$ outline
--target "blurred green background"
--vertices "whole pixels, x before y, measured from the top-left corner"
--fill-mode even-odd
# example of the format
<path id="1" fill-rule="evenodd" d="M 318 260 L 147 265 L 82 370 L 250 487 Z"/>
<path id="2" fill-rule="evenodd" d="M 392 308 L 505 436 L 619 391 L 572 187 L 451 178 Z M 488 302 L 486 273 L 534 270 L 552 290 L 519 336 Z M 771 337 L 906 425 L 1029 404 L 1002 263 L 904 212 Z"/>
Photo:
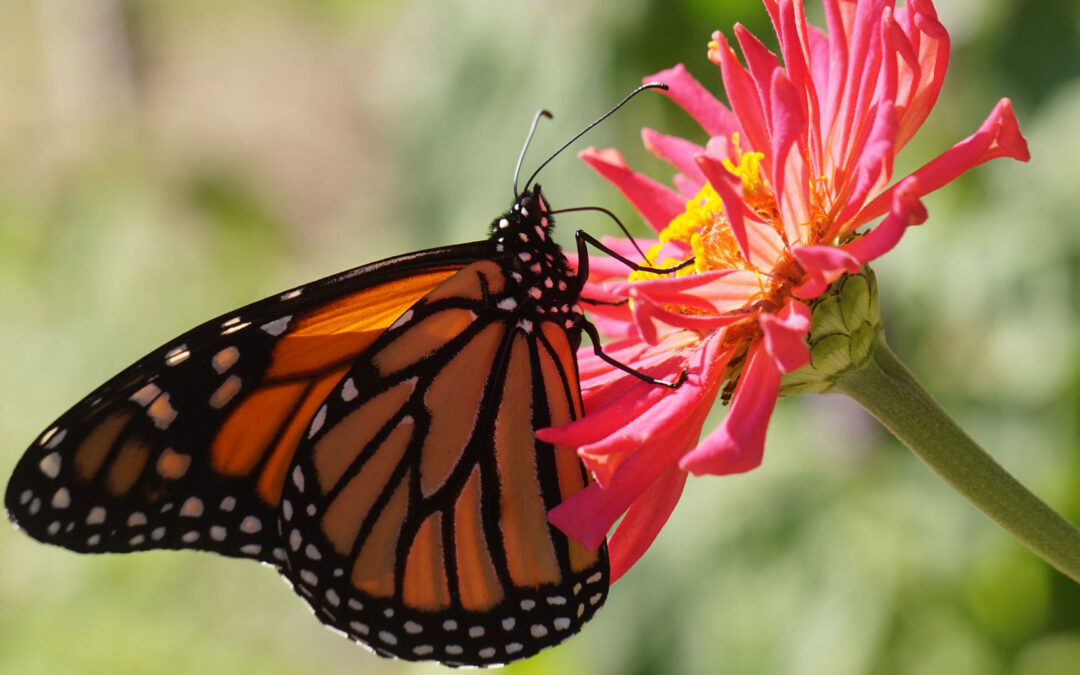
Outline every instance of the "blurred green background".
<path id="1" fill-rule="evenodd" d="M 502 1 L 250 0 L 225 4 L 207 0 L 14 0 L 0 9 L 0 476 L 58 414 L 106 378 L 166 339 L 235 306 L 353 265 L 425 246 L 482 238 L 487 222 L 509 204 L 513 164 L 532 112 L 543 106 L 556 113 L 538 132 L 528 167 L 637 83 L 640 77 L 682 61 L 716 92 L 720 77 L 704 56 L 710 31 L 741 21 L 772 45 L 765 13 L 757 0 Z M 1054 572 L 973 509 L 845 398 L 806 396 L 780 402 L 770 431 L 764 466 L 746 476 L 692 480 L 670 523 L 643 561 L 616 585 L 606 608 L 578 637 L 510 670 L 515 673 L 956 673 L 1050 675 L 1080 670 L 1080 587 Z M 1080 154 L 1080 8 L 1071 0 L 952 0 L 938 8 L 953 37 L 952 67 L 938 107 L 896 168 L 910 171 L 976 129 L 999 97 L 1011 96 L 1034 155 L 1030 165 L 994 162 L 926 200 L 932 217 L 877 266 L 890 343 L 964 428 L 1048 502 L 1080 523 L 1080 198 L 1075 161 Z M 0 673 L 330 673 L 435 672 L 436 666 L 383 661 L 322 628 L 270 569 L 204 554 L 155 552 L 132 556 L 83 556 L 38 544 L 0 523 Z M 659 96 L 644 96 L 590 135 L 588 143 L 619 146 L 634 165 L 665 181 L 672 172 L 640 149 L 641 125 L 703 139 L 685 115 Z M 604 204 L 644 231 L 616 192 L 568 154 L 547 168 L 540 180 L 556 206 Z M 563 217 L 562 238 L 579 227 L 611 235 L 611 222 L 583 214 Z"/>

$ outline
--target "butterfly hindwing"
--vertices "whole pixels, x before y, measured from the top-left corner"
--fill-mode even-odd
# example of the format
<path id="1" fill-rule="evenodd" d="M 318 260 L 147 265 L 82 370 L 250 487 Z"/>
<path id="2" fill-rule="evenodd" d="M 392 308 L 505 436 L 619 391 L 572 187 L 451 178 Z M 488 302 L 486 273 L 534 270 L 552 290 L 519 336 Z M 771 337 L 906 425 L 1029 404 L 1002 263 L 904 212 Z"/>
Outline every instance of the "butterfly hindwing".
<path id="1" fill-rule="evenodd" d="M 356 269 L 279 294 L 207 322 L 148 354 L 76 404 L 44 432 L 22 457 L 7 486 L 5 504 L 11 519 L 34 538 L 82 552 L 123 552 L 156 548 L 194 548 L 281 564 L 283 554 L 276 530 L 277 506 L 285 474 L 300 437 L 325 396 L 345 372 L 349 362 L 413 302 L 476 256 L 475 246 L 465 245 L 403 256 Z"/>
<path id="2" fill-rule="evenodd" d="M 608 583 L 606 549 L 590 553 L 547 524 L 546 511 L 586 485 L 588 479 L 574 451 L 536 441 L 535 428 L 573 421 L 581 411 L 573 341 L 561 321 L 525 321 L 515 299 L 519 293 L 497 263 L 484 261 L 465 268 L 408 311 L 352 368 L 323 404 L 301 446 L 285 486 L 281 506 L 281 528 L 287 551 L 286 574 L 320 619 L 379 652 L 405 659 L 433 659 L 478 666 L 522 658 L 574 634 L 604 600 Z"/>

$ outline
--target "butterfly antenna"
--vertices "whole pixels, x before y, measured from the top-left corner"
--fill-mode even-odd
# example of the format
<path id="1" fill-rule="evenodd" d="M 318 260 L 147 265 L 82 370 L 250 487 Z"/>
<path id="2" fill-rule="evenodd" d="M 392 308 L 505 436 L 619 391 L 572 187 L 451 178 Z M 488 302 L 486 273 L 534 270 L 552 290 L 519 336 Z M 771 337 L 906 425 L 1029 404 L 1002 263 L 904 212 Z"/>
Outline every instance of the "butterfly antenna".
<path id="1" fill-rule="evenodd" d="M 526 189 L 531 185 L 534 179 L 545 166 L 568 147 L 597 125 L 609 117 L 636 95 L 647 89 L 660 89 L 666 91 L 670 88 L 662 82 L 651 82 L 639 86 L 627 95 L 617 104 L 610 110 L 588 125 L 560 147 L 551 155 L 535 170 L 526 183 Z"/>
<path id="2" fill-rule="evenodd" d="M 545 117 L 549 119 L 553 118 L 553 114 L 544 109 L 540 109 L 536 113 L 533 118 L 526 138 L 517 161 L 514 173 L 513 189 L 514 193 L 515 202 L 520 194 L 517 187 L 520 171 L 524 157 L 533 137 L 541 117 Z"/>
<path id="3" fill-rule="evenodd" d="M 552 215 L 563 213 L 587 211 L 594 211 L 604 213 L 613 220 L 627 237 L 635 249 L 641 256 L 647 265 L 653 265 L 653 263 L 643 251 L 623 223 L 612 212 L 605 208 L 597 206 L 583 206 L 556 210 L 551 212 Z"/>

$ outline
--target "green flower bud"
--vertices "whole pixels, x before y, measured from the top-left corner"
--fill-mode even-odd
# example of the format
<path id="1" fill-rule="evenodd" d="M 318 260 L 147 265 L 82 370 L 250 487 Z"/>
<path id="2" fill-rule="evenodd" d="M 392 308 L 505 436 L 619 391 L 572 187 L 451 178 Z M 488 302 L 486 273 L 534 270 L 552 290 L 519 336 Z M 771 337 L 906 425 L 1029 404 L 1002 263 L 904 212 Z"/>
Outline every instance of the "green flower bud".
<path id="1" fill-rule="evenodd" d="M 846 274 L 831 285 L 828 290 L 811 304 L 812 318 L 807 340 L 810 349 L 811 361 L 805 366 L 782 377 L 780 396 L 802 393 L 821 393 L 831 389 L 838 375 L 850 368 L 861 365 L 870 355 L 872 343 L 881 329 L 881 320 L 878 302 L 878 290 L 874 273 L 869 266 L 864 266 L 858 274 Z"/>

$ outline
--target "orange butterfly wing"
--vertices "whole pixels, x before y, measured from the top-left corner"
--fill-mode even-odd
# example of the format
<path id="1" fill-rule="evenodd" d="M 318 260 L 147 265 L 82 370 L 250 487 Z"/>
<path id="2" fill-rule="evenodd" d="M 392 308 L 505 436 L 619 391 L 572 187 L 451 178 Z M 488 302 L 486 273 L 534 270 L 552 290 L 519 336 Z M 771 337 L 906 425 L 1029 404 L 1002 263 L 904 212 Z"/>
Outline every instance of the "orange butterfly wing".
<path id="1" fill-rule="evenodd" d="M 434 658 L 453 663 L 483 665 L 521 658 L 565 639 L 590 618 L 605 597 L 608 584 L 607 550 L 589 552 L 547 524 L 547 511 L 586 485 L 588 478 L 573 450 L 536 441 L 535 428 L 570 422 L 582 413 L 572 341 L 561 322 L 546 321 L 522 331 L 517 311 L 498 308 L 508 297 L 504 273 L 497 263 L 485 261 L 470 265 L 420 301 L 355 363 L 318 411 L 283 490 L 283 534 L 287 544 L 287 575 L 321 620 L 385 654 L 407 659 Z"/>

